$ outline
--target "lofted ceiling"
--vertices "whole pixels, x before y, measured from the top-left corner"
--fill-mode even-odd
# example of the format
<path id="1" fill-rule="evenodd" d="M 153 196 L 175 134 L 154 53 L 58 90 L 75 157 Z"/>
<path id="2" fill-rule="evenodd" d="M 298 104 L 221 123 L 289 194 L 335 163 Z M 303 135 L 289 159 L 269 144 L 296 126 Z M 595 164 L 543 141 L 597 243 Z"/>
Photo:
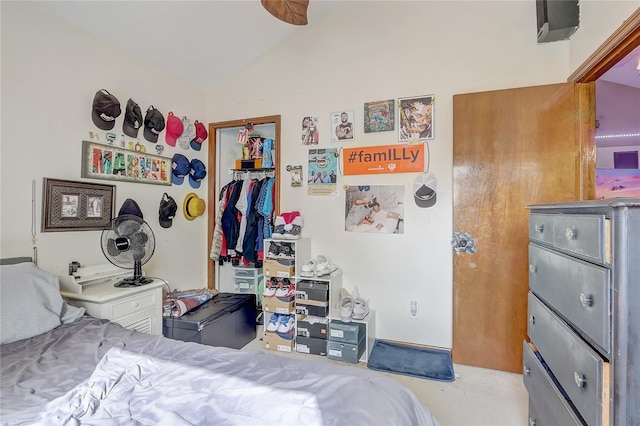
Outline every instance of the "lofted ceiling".
<path id="1" fill-rule="evenodd" d="M 327 0 L 311 0 L 307 11 L 308 25 L 300 26 L 285 23 L 277 19 L 264 9 L 259 0 L 211 0 L 207 1 L 173 0 L 169 1 L 36 1 L 35 4 L 74 26 L 82 28 L 98 38 L 123 49 L 130 54 L 203 90 L 214 88 L 270 50 L 284 40 L 315 25 L 323 15 L 336 6 L 340 2 Z"/>

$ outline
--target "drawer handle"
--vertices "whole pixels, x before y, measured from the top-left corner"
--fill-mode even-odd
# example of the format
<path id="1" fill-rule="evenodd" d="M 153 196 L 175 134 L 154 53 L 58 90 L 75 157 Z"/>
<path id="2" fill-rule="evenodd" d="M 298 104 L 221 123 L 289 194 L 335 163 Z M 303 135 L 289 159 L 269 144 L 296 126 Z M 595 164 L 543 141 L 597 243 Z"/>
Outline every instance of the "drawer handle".
<path id="1" fill-rule="evenodd" d="M 580 293 L 580 301 L 581 305 L 585 308 L 590 307 L 593 305 L 593 300 L 592 296 L 588 296 L 583 293 Z"/>
<path id="2" fill-rule="evenodd" d="M 535 319 L 534 315 L 530 315 L 532 316 L 529 316 L 529 324 L 534 325 L 535 323 Z"/>
<path id="3" fill-rule="evenodd" d="M 536 224 L 535 227 L 536 232 L 542 234 L 544 230 L 544 228 L 543 224 Z"/>
<path id="4" fill-rule="evenodd" d="M 566 228 L 565 232 L 565 236 L 567 240 L 572 240 L 576 239 L 577 235 L 576 231 L 574 229 L 570 228 Z"/>
<path id="5" fill-rule="evenodd" d="M 577 372 L 574 372 L 574 379 L 575 383 L 578 388 L 584 388 L 586 384 L 586 378 L 582 375 Z"/>
<path id="6" fill-rule="evenodd" d="M 529 267 L 529 271 L 532 273 L 536 273 L 537 269 L 533 264 L 530 264 Z"/>
<path id="7" fill-rule="evenodd" d="M 535 426 L 537 423 L 536 419 L 532 417 L 529 417 L 529 423 L 528 421 L 529 426 Z"/>

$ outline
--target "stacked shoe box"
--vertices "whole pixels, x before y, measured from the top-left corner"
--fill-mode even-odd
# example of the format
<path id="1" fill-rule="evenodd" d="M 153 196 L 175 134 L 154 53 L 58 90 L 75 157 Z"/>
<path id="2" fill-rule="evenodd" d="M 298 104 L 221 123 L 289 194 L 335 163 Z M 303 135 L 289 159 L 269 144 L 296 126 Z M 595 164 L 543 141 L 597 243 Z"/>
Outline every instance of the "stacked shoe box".
<path id="1" fill-rule="evenodd" d="M 344 322 L 336 319 L 332 319 L 329 324 L 329 328 L 327 358 L 356 364 L 360 360 L 366 349 L 367 343 L 366 339 L 367 329 L 366 323 L 360 322 Z"/>
<path id="2" fill-rule="evenodd" d="M 297 339 L 296 344 L 296 351 L 298 352 L 325 356 L 327 353 L 327 341 L 329 305 L 329 296 L 330 280 L 306 279 L 299 279 L 296 288 Z"/>
<path id="3" fill-rule="evenodd" d="M 265 282 L 262 300 L 262 306 L 264 314 L 264 332 L 263 341 L 265 349 L 288 352 L 292 352 L 295 346 L 296 329 L 295 306 L 295 288 L 296 284 L 295 271 L 298 257 L 305 258 L 309 256 L 310 249 L 309 239 L 301 239 L 293 241 L 285 241 L 270 239 L 264 240 L 265 256 L 263 266 L 264 278 Z"/>

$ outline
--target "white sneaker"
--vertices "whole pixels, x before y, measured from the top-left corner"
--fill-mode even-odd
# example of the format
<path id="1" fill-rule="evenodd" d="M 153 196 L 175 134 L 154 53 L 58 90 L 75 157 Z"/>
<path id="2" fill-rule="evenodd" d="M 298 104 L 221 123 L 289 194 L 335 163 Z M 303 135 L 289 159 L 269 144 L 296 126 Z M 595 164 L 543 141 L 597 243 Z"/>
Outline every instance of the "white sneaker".
<path id="1" fill-rule="evenodd" d="M 281 319 L 281 314 L 273 314 L 272 315 L 269 322 L 266 327 L 266 331 L 274 332 L 277 331 L 280 325 Z"/>
<path id="2" fill-rule="evenodd" d="M 367 316 L 369 312 L 368 301 L 360 297 L 357 287 L 355 287 L 352 294 L 353 302 L 353 309 L 352 318 L 356 320 L 363 320 Z"/>
<path id="3" fill-rule="evenodd" d="M 304 277 L 311 277 L 315 276 L 316 268 L 316 262 L 312 259 L 310 259 L 305 262 L 305 264 L 301 266 L 301 271 L 300 275 Z"/>
<path id="4" fill-rule="evenodd" d="M 341 321 L 346 322 L 350 322 L 352 317 L 353 311 L 353 305 L 352 298 L 347 289 L 341 288 L 340 293 L 340 302 L 341 300 L 340 315 Z"/>

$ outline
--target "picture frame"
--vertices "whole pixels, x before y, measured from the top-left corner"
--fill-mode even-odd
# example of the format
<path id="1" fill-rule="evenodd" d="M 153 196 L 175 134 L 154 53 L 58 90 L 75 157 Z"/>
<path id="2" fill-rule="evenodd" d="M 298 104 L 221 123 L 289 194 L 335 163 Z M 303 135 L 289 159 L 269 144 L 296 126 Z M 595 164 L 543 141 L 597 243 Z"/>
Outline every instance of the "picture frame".
<path id="1" fill-rule="evenodd" d="M 365 133 L 369 133 L 389 131 L 393 131 L 395 127 L 395 102 L 394 98 L 389 100 L 369 102 L 364 104 L 363 120 Z"/>
<path id="2" fill-rule="evenodd" d="M 50 178 L 43 178 L 42 230 L 42 232 L 96 230 L 101 230 L 109 227 L 115 215 L 115 196 L 116 186 Z"/>
<path id="3" fill-rule="evenodd" d="M 399 116 L 398 137 L 400 142 L 407 142 L 434 139 L 434 95 L 423 95 L 398 99 L 398 118 Z"/>
<path id="4" fill-rule="evenodd" d="M 81 177 L 86 178 L 140 183 L 171 186 L 172 158 L 152 154 L 136 150 L 129 150 L 124 148 L 87 141 L 83 141 L 82 152 L 82 158 Z"/>
<path id="5" fill-rule="evenodd" d="M 354 110 L 342 110 L 331 113 L 331 126 L 332 142 L 342 142 L 354 140 L 355 115 Z"/>

